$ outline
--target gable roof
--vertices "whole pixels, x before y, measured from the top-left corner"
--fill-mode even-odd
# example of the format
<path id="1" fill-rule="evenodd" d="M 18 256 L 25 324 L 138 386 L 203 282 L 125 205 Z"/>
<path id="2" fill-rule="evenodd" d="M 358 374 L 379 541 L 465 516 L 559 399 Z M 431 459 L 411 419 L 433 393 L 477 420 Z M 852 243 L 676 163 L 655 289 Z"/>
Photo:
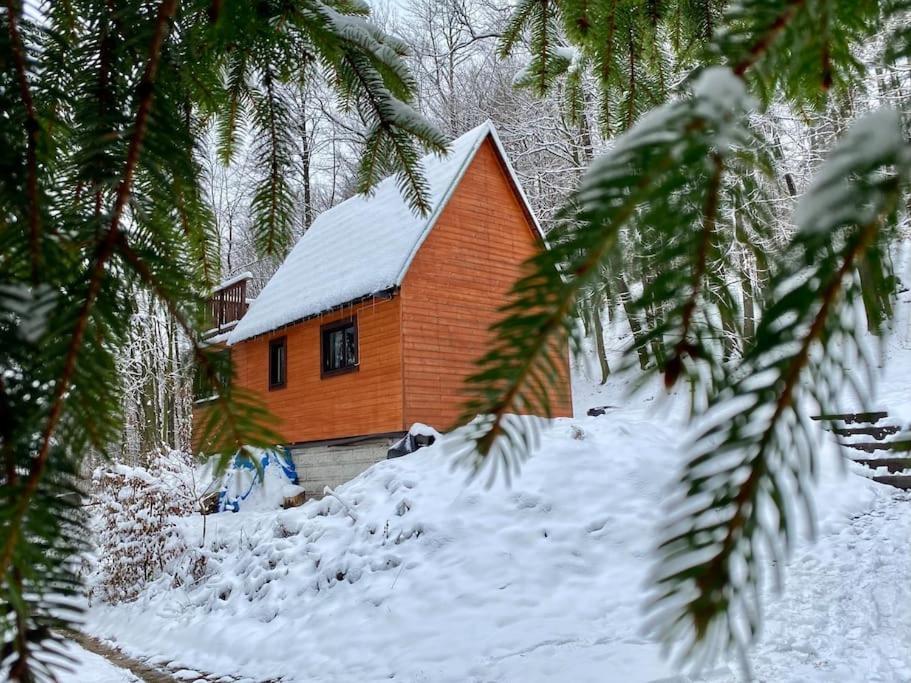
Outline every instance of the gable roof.
<path id="1" fill-rule="evenodd" d="M 431 212 L 423 217 L 415 214 L 402 197 L 392 176 L 381 181 L 372 195 L 357 195 L 320 214 L 298 242 L 227 338 L 230 345 L 368 296 L 400 286 L 414 257 L 426 238 L 483 142 L 491 138 L 538 233 L 543 234 L 510 165 L 493 124 L 489 120 L 455 139 L 447 156 L 426 155 L 421 161 L 429 188 Z"/>

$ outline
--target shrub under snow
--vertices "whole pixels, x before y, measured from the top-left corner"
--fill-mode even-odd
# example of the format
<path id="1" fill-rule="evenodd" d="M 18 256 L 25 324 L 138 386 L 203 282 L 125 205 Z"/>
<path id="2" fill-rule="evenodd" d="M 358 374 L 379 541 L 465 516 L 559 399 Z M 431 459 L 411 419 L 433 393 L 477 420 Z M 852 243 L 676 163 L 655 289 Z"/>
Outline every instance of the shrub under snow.
<path id="1" fill-rule="evenodd" d="M 190 556 L 174 518 L 191 514 L 196 508 L 196 499 L 188 472 L 190 468 L 187 455 L 174 451 L 155 459 L 149 469 L 118 464 L 96 470 L 93 477 L 98 528 L 97 548 L 98 562 L 92 586 L 92 596 L 111 604 L 134 600 L 147 584 L 158 577 L 175 562 L 188 565 L 180 575 L 188 570 L 194 575 L 200 571 L 201 556 Z"/>

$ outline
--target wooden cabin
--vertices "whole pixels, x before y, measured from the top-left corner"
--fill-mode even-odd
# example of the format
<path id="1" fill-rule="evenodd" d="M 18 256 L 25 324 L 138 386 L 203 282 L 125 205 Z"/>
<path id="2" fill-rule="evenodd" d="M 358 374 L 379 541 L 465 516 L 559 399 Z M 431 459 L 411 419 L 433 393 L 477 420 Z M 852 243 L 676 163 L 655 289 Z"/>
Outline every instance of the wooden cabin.
<path id="1" fill-rule="evenodd" d="M 442 430 L 450 429 L 460 417 L 464 379 L 476 370 L 475 361 L 489 348 L 489 326 L 499 319 L 510 288 L 523 272 L 523 263 L 545 245 L 540 228 L 516 179 L 493 125 L 488 122 L 455 140 L 447 157 L 427 156 L 423 161 L 434 210 L 426 217 L 415 216 L 402 198 L 392 177 L 382 182 L 371 196 L 356 196 L 321 214 L 225 338 L 234 363 L 234 382 L 261 394 L 293 454 L 302 485 L 312 495 L 348 479 L 385 456 L 389 446 L 417 422 Z M 562 383 L 553 390 L 553 408 L 557 416 L 571 416 L 568 357 Z"/>

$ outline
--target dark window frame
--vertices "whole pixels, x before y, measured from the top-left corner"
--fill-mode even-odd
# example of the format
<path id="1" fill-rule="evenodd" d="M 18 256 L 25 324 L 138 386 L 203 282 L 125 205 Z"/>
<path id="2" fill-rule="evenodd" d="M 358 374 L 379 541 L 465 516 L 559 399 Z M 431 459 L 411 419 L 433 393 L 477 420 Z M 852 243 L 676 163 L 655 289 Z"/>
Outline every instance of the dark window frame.
<path id="1" fill-rule="evenodd" d="M 193 404 L 204 404 L 218 399 L 220 395 L 211 393 L 212 390 L 202 376 L 202 370 L 198 364 L 194 367 L 193 380 Z M 219 358 L 216 362 L 216 371 L 218 372 L 220 380 L 225 384 L 230 384 L 233 380 L 233 371 L 231 351 L 230 347 L 223 347 L 214 352 Z"/>
<path id="2" fill-rule="evenodd" d="M 288 368 L 288 354 L 287 335 L 280 336 L 269 341 L 268 349 L 267 370 L 268 374 L 267 379 L 268 387 L 270 391 L 282 389 L 287 386 Z M 280 346 L 283 350 L 283 358 L 284 362 L 282 376 L 280 382 L 273 382 L 273 368 L 272 364 L 273 356 L 273 349 Z"/>
<path id="3" fill-rule="evenodd" d="M 356 314 L 352 316 L 328 323 L 324 324 L 320 326 L 320 355 L 319 359 L 320 367 L 320 379 L 359 371 L 360 362 L 360 355 L 358 322 Z M 334 332 L 350 327 L 353 327 L 354 344 L 356 356 L 354 364 L 339 368 L 330 370 L 326 370 L 327 353 L 328 349 L 326 343 L 329 335 Z"/>

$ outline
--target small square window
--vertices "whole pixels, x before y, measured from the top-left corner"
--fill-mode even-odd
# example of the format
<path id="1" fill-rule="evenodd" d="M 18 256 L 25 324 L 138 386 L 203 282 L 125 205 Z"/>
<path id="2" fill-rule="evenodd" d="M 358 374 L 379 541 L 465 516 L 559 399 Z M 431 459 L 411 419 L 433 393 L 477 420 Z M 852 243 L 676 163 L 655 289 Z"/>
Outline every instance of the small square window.
<path id="1" fill-rule="evenodd" d="M 268 378 L 270 390 L 282 388 L 286 385 L 287 371 L 287 337 L 280 337 L 269 342 L 269 373 Z"/>
<path id="2" fill-rule="evenodd" d="M 321 329 L 321 376 L 333 375 L 356 370 L 358 366 L 358 353 L 357 320 L 354 318 L 324 325 Z"/>

